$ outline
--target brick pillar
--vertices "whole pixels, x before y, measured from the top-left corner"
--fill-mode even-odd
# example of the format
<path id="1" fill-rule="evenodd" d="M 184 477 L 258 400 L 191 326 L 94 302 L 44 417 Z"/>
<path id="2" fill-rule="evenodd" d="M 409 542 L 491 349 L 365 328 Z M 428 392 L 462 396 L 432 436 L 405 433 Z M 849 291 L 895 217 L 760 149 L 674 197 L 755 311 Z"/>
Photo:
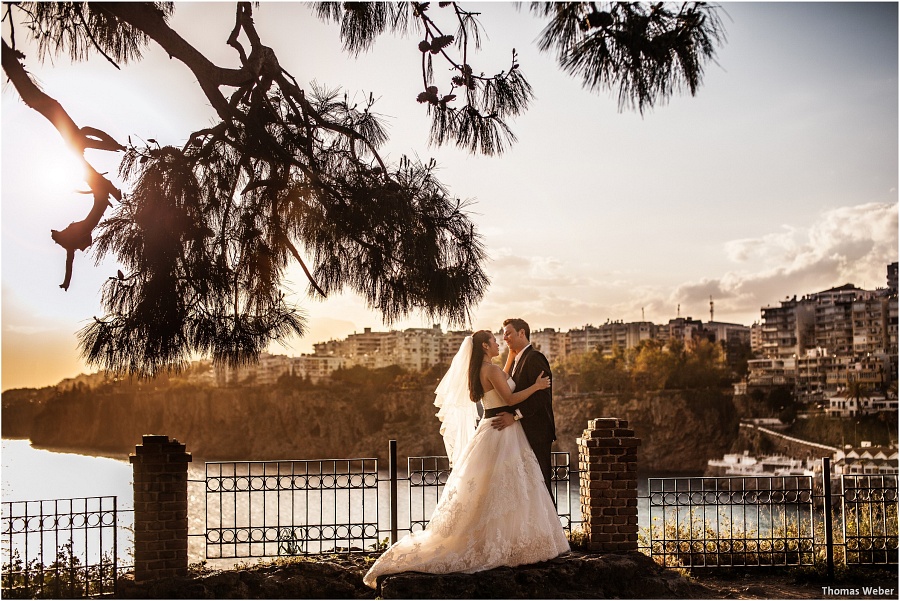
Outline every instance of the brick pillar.
<path id="1" fill-rule="evenodd" d="M 134 454 L 130 455 L 130 461 L 133 465 L 134 495 L 134 581 L 142 581 L 187 574 L 188 525 L 187 465 L 192 459 L 190 453 L 185 452 L 185 445 L 163 435 L 144 435 Z"/>
<path id="2" fill-rule="evenodd" d="M 638 546 L 637 477 L 637 448 L 640 442 L 626 420 L 614 418 L 600 418 L 590 420 L 582 438 L 578 439 L 580 478 L 581 506 L 587 550 L 594 552 L 636 551 Z"/>

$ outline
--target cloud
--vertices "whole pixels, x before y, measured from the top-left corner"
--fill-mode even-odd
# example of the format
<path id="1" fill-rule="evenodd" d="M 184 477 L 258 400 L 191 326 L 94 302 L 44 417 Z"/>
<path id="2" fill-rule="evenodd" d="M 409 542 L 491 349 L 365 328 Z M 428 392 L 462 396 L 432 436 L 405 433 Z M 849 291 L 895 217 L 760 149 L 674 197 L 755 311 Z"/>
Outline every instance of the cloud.
<path id="1" fill-rule="evenodd" d="M 731 261 L 747 267 L 743 270 L 729 272 L 717 278 L 707 278 L 679 286 L 671 296 L 671 300 L 694 306 L 709 299 L 710 294 L 732 313 L 758 312 L 760 307 L 776 304 L 787 296 L 806 294 L 849 283 L 869 289 L 886 286 L 886 264 L 897 261 L 898 231 L 898 204 L 869 203 L 861 205 L 842 207 L 824 212 L 813 224 L 806 228 L 783 226 L 779 231 L 756 238 L 734 240 L 725 244 L 724 251 Z"/>
<path id="2" fill-rule="evenodd" d="M 680 310 L 681 315 L 707 320 L 710 297 L 715 301 L 715 319 L 749 324 L 759 319 L 761 307 L 777 304 L 787 296 L 802 295 L 849 283 L 869 289 L 886 285 L 886 264 L 897 260 L 898 213 L 896 204 L 871 203 L 833 209 L 822 213 L 808 227 L 781 225 L 775 231 L 756 237 L 729 241 L 722 246 L 722 252 L 736 266 L 732 271 L 670 286 L 648 282 L 646 274 L 598 270 L 595 264 L 571 264 L 551 256 L 519 256 L 506 249 L 495 250 L 489 269 L 492 285 L 477 312 L 478 318 L 492 322 L 514 314 L 524 317 L 535 327 L 553 327 L 565 329 L 591 323 L 597 325 L 607 319 L 633 321 L 643 318 L 664 324 Z"/>

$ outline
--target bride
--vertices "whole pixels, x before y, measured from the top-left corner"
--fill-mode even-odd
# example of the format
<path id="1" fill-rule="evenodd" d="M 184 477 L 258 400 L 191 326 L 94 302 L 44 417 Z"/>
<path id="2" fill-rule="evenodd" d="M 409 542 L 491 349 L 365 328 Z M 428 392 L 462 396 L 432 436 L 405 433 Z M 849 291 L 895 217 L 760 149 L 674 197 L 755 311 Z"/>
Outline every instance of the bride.
<path id="1" fill-rule="evenodd" d="M 481 330 L 466 338 L 437 389 L 435 403 L 452 470 L 430 521 L 424 530 L 410 533 L 385 551 L 362 579 L 367 586 L 376 588 L 378 576 L 411 571 L 431 573 L 474 572 L 505 566 L 530 564 L 551 559 L 570 549 L 536 458 L 519 423 L 501 430 L 492 428 L 489 420 L 483 420 L 476 429 L 477 411 L 476 402 L 481 399 L 485 409 L 514 405 L 523 401 L 535 392 L 550 387 L 549 378 L 541 375 L 533 385 L 521 391 L 513 392 L 515 385 L 504 371 L 489 360 L 499 355 L 499 347 L 492 332 Z"/>

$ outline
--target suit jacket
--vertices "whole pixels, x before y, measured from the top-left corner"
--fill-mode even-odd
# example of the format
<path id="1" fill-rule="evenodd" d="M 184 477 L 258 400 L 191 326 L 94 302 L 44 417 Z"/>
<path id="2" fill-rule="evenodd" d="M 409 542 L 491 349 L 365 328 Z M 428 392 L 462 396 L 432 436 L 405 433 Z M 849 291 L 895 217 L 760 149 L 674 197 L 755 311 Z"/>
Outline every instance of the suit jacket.
<path id="1" fill-rule="evenodd" d="M 534 393 L 529 398 L 515 406 L 521 413 L 523 418 L 520 422 L 529 442 L 551 442 L 556 440 L 555 421 L 552 406 L 552 387 Z M 544 376 L 551 377 L 551 372 L 548 360 L 542 353 L 529 346 L 523 353 L 513 371 L 512 378 L 516 384 L 516 390 L 520 391 L 532 385 L 543 370 Z"/>

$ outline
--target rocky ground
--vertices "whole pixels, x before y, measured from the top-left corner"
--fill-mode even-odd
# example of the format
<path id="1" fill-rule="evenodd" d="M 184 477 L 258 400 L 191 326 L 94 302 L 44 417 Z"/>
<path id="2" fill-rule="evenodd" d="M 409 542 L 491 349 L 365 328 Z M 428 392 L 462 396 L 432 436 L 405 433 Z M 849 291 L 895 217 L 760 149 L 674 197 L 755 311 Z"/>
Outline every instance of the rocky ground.
<path id="1" fill-rule="evenodd" d="M 573 552 L 549 562 L 516 568 L 500 568 L 475 574 L 426 575 L 409 573 L 384 577 L 377 592 L 362 585 L 362 576 L 374 560 L 374 555 L 331 556 L 322 558 L 285 560 L 227 570 L 211 570 L 195 566 L 188 577 L 136 583 L 127 576 L 120 580 L 116 597 L 134 599 L 377 599 L 666 599 L 897 599 L 898 588 L 896 568 L 841 570 L 833 582 L 811 570 L 790 569 L 779 571 L 764 568 L 709 571 L 686 576 L 675 570 L 662 568 L 640 553 L 614 554 L 586 554 Z M 867 593 L 864 587 L 877 589 Z"/>

